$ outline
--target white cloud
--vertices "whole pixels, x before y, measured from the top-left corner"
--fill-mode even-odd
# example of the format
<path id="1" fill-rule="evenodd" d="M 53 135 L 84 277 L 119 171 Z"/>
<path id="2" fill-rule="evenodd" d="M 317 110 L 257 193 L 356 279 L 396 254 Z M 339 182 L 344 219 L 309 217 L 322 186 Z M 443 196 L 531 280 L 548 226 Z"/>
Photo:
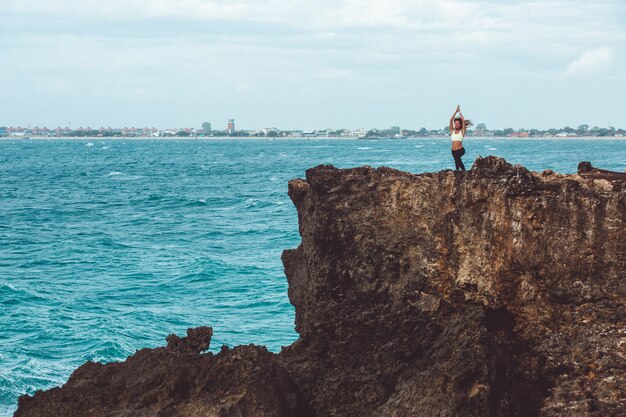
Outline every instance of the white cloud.
<path id="1" fill-rule="evenodd" d="M 565 74 L 602 74 L 622 67 L 626 32 L 623 27 L 626 11 L 623 0 L 517 0 L 109 0 L 0 0 L 0 53 L 11 65 L 0 66 L 0 78 L 8 81 L 2 87 L 5 95 L 38 96 L 37 86 L 55 95 L 78 96 L 95 109 L 103 91 L 145 91 L 152 99 L 139 99 L 147 110 L 161 99 L 169 103 L 179 95 L 187 98 L 226 97 L 238 106 L 259 104 L 269 93 L 290 102 L 310 93 L 339 104 L 347 97 L 365 102 L 386 99 L 390 91 L 403 91 L 408 95 L 429 100 L 477 100 L 487 93 L 510 96 L 513 84 L 530 97 L 546 94 L 546 87 Z M 364 107 L 354 119 L 379 117 L 372 107 Z M 405 104 L 399 99 L 385 113 L 400 113 Z M 305 101 L 301 106 L 311 106 L 307 118 L 324 112 Z M 258 117 L 273 111 L 261 105 Z M 287 105 L 283 114 L 296 111 Z M 461 87 L 449 88 L 451 82 Z"/>
<path id="2" fill-rule="evenodd" d="M 49 0 L 15 0 L 0 5 L 0 14 L 4 14 L 104 20 L 130 20 L 137 22 L 153 19 L 174 19 L 190 21 L 207 21 L 254 22 L 323 29 L 358 27 L 385 26 L 399 30 L 426 28 L 432 29 L 434 25 L 440 28 L 471 27 L 479 26 L 484 29 L 503 22 L 480 12 L 481 3 L 455 0 L 234 0 L 230 1 L 202 0 Z"/>
<path id="3" fill-rule="evenodd" d="M 248 83 L 242 82 L 238 84 L 237 84 L 235 88 L 235 92 L 241 94 L 246 93 L 251 91 L 251 87 Z"/>
<path id="4" fill-rule="evenodd" d="M 568 75 L 592 75 L 601 73 L 605 73 L 615 65 L 616 59 L 611 49 L 607 47 L 601 47 L 603 48 L 594 49 L 585 51 L 576 59 L 571 62 L 566 69 L 565 73 Z"/>

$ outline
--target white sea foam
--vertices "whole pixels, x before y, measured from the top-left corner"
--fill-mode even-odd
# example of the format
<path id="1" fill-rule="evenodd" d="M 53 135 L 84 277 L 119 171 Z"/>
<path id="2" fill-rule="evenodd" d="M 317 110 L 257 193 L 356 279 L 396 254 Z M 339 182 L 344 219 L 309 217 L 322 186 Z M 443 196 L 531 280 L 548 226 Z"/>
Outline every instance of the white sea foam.
<path id="1" fill-rule="evenodd" d="M 424 146 L 425 145 L 416 145 L 413 147 L 418 148 L 420 148 Z"/>
<path id="2" fill-rule="evenodd" d="M 126 174 L 122 172 L 115 171 L 111 171 L 110 173 L 105 176 L 110 177 L 112 177 L 112 179 L 119 180 L 134 180 L 142 178 L 144 176 L 138 175 L 134 175 Z"/>
<path id="3" fill-rule="evenodd" d="M 253 198 L 249 198 L 245 200 L 245 205 L 248 207 L 258 205 L 256 204 L 260 201 L 257 199 Z"/>
<path id="4" fill-rule="evenodd" d="M 362 150 L 370 150 L 373 148 L 369 147 L 357 147 L 357 149 Z"/>
<path id="5" fill-rule="evenodd" d="M 88 147 L 94 146 L 94 144 L 90 142 L 84 145 Z"/>

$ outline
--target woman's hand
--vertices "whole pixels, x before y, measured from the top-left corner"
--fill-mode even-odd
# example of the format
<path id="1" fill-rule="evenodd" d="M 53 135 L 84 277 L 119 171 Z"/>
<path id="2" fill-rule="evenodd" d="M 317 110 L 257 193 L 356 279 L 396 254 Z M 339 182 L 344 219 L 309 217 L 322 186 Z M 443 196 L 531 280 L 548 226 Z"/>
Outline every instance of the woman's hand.
<path id="1" fill-rule="evenodd" d="M 456 110 L 456 112 L 460 112 L 460 105 L 457 105 Z"/>

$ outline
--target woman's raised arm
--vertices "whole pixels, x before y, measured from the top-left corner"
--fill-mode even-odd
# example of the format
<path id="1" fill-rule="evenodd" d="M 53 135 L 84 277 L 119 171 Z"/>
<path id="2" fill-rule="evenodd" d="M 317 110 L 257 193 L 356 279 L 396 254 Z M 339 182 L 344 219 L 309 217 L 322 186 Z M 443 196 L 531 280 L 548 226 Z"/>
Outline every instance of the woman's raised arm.
<path id="1" fill-rule="evenodd" d="M 466 132 L 466 123 L 465 119 L 463 115 L 460 111 L 460 108 L 459 110 L 459 115 L 461 119 L 462 123 L 462 127 L 461 131 L 463 136 L 465 136 Z"/>
<path id="2" fill-rule="evenodd" d="M 460 112 L 460 107 L 458 104 L 457 106 L 452 116 L 451 116 L 449 124 L 451 134 L 454 130 L 454 119 L 457 113 Z"/>

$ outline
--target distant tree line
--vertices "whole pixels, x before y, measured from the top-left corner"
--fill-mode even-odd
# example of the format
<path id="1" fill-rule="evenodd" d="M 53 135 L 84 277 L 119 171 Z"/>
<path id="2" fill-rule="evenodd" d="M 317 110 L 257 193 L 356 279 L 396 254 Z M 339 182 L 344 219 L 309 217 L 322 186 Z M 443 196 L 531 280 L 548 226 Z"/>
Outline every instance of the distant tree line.
<path id="1" fill-rule="evenodd" d="M 626 135 L 626 130 L 620 128 L 591 126 L 587 124 L 582 124 L 575 128 L 568 126 L 562 128 L 538 129 L 515 129 L 511 128 L 497 129 L 488 129 L 485 123 L 479 123 L 467 130 L 469 135 L 503 137 L 511 136 L 534 137 L 553 136 L 560 134 L 601 137 L 620 135 Z M 233 132 L 226 130 L 196 130 L 187 128 L 176 131 L 159 131 L 157 135 L 168 137 L 281 137 L 302 135 L 302 131 L 284 131 L 276 129 L 253 131 L 238 130 Z M 365 133 L 365 137 L 424 137 L 450 135 L 450 130 L 449 126 L 439 129 L 427 129 L 423 127 L 418 130 L 408 129 L 401 129 L 397 126 L 393 126 L 387 129 L 370 129 Z M 131 133 L 124 129 L 103 130 L 89 129 L 74 129 L 76 130 L 50 131 L 49 136 L 82 137 L 131 137 L 146 136 L 146 134 L 139 131 Z M 354 136 L 355 132 L 345 129 L 326 129 L 306 133 L 306 136 L 339 137 Z M 0 137 L 7 136 L 11 133 L 11 129 L 5 126 L 0 126 Z M 30 134 L 29 129 L 25 129 L 26 134 Z"/>
<path id="2" fill-rule="evenodd" d="M 600 137 L 609 136 L 613 136 L 616 134 L 626 134 L 625 130 L 621 128 L 610 127 L 606 128 L 601 128 L 597 126 L 590 127 L 588 124 L 582 124 L 575 128 L 568 126 L 561 128 L 552 128 L 543 130 L 534 128 L 530 129 L 521 128 L 516 130 L 512 128 L 499 129 L 489 130 L 484 123 L 479 123 L 474 130 L 476 133 L 493 135 L 494 136 L 507 136 L 515 134 L 526 133 L 531 137 L 546 136 L 553 136 L 560 133 L 573 134 L 580 136 L 596 136 Z"/>

